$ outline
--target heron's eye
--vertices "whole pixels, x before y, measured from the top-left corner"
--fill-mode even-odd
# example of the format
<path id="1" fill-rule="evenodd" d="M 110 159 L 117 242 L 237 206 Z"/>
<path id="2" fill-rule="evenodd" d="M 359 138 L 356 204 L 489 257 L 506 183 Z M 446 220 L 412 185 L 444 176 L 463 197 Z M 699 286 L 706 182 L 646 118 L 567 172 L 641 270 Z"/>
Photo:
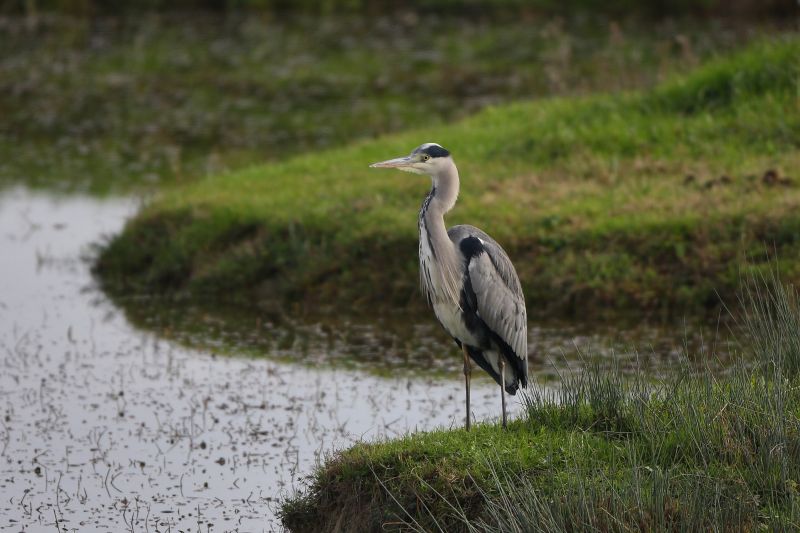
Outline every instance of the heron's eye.
<path id="1" fill-rule="evenodd" d="M 430 158 L 430 156 L 429 155 L 425 155 L 422 157 L 422 161 L 425 162 L 427 162 Z"/>

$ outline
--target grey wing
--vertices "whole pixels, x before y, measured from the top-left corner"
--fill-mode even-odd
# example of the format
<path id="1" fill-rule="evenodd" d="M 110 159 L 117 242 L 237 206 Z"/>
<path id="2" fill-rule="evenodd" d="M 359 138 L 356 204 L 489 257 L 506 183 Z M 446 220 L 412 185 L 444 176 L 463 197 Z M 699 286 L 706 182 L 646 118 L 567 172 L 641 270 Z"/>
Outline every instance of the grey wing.
<path id="1" fill-rule="evenodd" d="M 501 246 L 484 232 L 471 226 L 456 226 L 448 232 L 451 239 L 458 246 L 461 241 L 469 237 L 479 238 L 483 253 L 478 253 L 468 259 L 467 268 L 470 282 L 475 295 L 476 311 L 485 324 L 502 340 L 508 345 L 519 360 L 514 362 L 524 377 L 523 382 L 527 381 L 527 315 L 523 291 L 518 277 L 511 261 Z"/>

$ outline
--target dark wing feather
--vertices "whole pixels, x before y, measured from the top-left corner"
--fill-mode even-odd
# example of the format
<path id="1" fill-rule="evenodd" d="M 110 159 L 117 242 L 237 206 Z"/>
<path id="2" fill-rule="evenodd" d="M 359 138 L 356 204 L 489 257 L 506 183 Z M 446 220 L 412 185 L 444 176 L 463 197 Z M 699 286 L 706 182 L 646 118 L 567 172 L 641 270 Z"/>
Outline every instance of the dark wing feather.
<path id="1" fill-rule="evenodd" d="M 456 226 L 448 232 L 451 239 L 458 246 L 461 241 L 470 237 L 479 239 L 483 253 L 477 253 L 468 260 L 467 268 L 478 316 L 499 339 L 509 347 L 515 357 L 510 363 L 515 366 L 523 383 L 527 382 L 527 315 L 523 291 L 514 267 L 504 250 L 490 237 L 484 232 L 471 226 Z"/>

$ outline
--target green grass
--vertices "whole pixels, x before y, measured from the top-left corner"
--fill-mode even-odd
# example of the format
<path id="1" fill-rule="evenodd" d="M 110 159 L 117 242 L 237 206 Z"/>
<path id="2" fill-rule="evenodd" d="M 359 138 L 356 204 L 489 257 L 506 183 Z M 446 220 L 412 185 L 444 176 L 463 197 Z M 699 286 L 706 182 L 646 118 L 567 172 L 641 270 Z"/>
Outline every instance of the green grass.
<path id="1" fill-rule="evenodd" d="M 472 18 L 435 15 L 338 14 L 325 16 L 273 16 L 268 13 L 201 13 L 149 13 L 116 18 L 12 17 L 0 20 L 0 117 L 0 186 L 20 184 L 64 190 L 101 193 L 151 189 L 163 183 L 183 183 L 267 160 L 279 160 L 409 128 L 435 125 L 467 116 L 486 106 L 518 99 L 650 86 L 671 72 L 687 69 L 714 54 L 727 51 L 758 36 L 789 30 L 774 22 L 671 20 L 641 22 L 578 17 L 563 20 Z"/>
<path id="2" fill-rule="evenodd" d="M 533 388 L 526 401 L 526 412 L 505 431 L 495 424 L 481 424 L 474 431 L 446 430 L 412 434 L 398 440 L 360 444 L 333 455 L 310 476 L 306 490 L 288 497 L 281 506 L 282 521 L 292 531 L 373 531 L 392 524 L 419 531 L 737 531 L 796 530 L 800 525 L 800 388 L 800 312 L 796 292 L 779 284 L 776 277 L 754 277 L 742 292 L 745 311 L 742 320 L 754 350 L 724 374 L 680 372 L 654 384 L 639 371 L 625 378 L 613 365 L 566 376 L 556 389 Z"/>
<path id="3" fill-rule="evenodd" d="M 368 163 L 402 154 L 424 141 L 438 141 L 452 151 L 462 174 L 462 195 L 447 223 L 471 223 L 484 228 L 507 249 L 519 271 L 532 315 L 553 311 L 585 315 L 614 309 L 672 313 L 707 308 L 733 296 L 742 263 L 758 271 L 777 255 L 782 276 L 792 282 L 800 282 L 800 191 L 796 173 L 800 159 L 800 123 L 796 87 L 800 42 L 795 38 L 779 38 L 757 44 L 644 92 L 547 99 L 492 107 L 457 123 L 426 128 L 208 178 L 188 186 L 170 189 L 142 210 L 104 249 L 95 268 L 108 287 L 135 290 L 299 298 L 320 302 L 338 299 L 351 305 L 418 302 L 415 214 L 430 184 L 426 178 L 369 169 Z M 777 169 L 781 183 L 761 179 L 768 169 Z"/>

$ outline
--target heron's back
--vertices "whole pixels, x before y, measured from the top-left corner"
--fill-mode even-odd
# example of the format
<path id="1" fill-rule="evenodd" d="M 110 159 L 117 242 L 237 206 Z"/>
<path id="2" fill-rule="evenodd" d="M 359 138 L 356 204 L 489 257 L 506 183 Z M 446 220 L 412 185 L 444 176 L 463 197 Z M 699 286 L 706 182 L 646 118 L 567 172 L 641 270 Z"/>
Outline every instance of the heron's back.
<path id="1" fill-rule="evenodd" d="M 510 393 L 515 393 L 519 382 L 524 388 L 527 384 L 527 315 L 523 291 L 514 266 L 501 246 L 482 230 L 468 225 L 459 225 L 448 230 L 448 235 L 462 257 L 464 267 L 460 306 L 462 322 L 471 335 L 470 339 L 454 337 L 460 342 L 466 343 L 472 358 L 500 383 L 499 364 L 500 356 L 506 360 L 506 384 Z"/>

